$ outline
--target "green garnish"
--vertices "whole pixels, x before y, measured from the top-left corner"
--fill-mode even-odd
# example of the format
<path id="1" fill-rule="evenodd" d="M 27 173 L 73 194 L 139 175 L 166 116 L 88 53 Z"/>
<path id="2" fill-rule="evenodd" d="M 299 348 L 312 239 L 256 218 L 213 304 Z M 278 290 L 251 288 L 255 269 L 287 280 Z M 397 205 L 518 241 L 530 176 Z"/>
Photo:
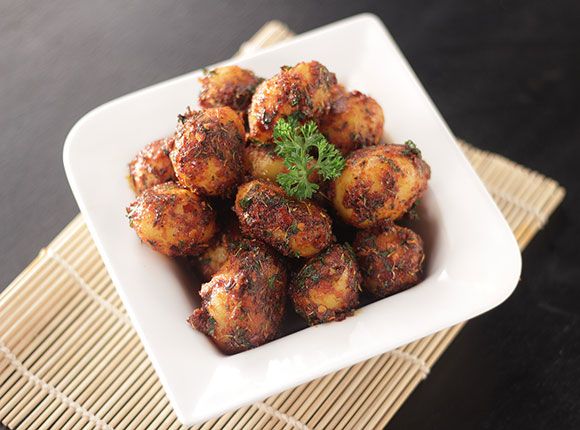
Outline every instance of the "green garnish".
<path id="1" fill-rule="evenodd" d="M 277 181 L 289 195 L 302 199 L 309 198 L 319 189 L 318 184 L 309 181 L 309 176 L 316 171 L 325 181 L 338 177 L 341 173 L 345 165 L 345 161 L 338 149 L 333 145 L 319 132 L 316 124 L 312 120 L 301 126 L 295 116 L 291 116 L 277 122 L 274 128 L 274 140 L 277 154 L 284 158 L 284 164 L 290 172 L 277 175 Z M 316 154 L 316 158 L 311 154 L 314 149 Z"/>
<path id="2" fill-rule="evenodd" d="M 412 154 L 421 157 L 421 152 L 420 150 L 415 143 L 411 140 L 407 140 L 404 144 L 406 148 L 403 152 L 404 155 L 410 155 Z"/>
<path id="3" fill-rule="evenodd" d="M 250 205 L 251 201 L 251 197 L 244 196 L 244 197 L 240 199 L 239 204 L 241 208 L 245 210 Z"/>

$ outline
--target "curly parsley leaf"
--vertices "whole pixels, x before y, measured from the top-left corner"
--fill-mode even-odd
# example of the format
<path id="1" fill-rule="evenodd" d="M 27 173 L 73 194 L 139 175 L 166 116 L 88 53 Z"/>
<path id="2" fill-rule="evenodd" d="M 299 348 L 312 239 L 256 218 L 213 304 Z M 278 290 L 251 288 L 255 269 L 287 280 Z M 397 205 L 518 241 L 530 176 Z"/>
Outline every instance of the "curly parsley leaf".
<path id="1" fill-rule="evenodd" d="M 309 181 L 309 176 L 316 171 L 325 181 L 338 177 L 341 173 L 345 165 L 345 161 L 338 149 L 327 140 L 319 131 L 313 120 L 301 126 L 296 117 L 291 116 L 277 122 L 274 129 L 274 140 L 277 154 L 284 158 L 284 163 L 289 172 L 277 175 L 277 181 L 289 195 L 294 196 L 300 199 L 310 198 L 319 188 L 318 184 Z"/>

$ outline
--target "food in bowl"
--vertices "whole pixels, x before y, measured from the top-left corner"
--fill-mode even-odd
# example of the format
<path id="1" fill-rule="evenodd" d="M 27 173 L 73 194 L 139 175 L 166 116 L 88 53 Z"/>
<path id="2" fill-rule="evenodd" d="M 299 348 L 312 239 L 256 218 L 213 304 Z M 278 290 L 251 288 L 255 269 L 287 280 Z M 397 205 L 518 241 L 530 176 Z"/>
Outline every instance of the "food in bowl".
<path id="1" fill-rule="evenodd" d="M 410 141 L 397 145 L 383 141 L 384 114 L 380 105 L 371 97 L 357 91 L 347 92 L 325 66 L 314 60 L 284 67 L 266 81 L 234 65 L 207 71 L 201 80 L 200 110 L 187 109 L 178 119 L 174 135 L 147 145 L 130 164 L 130 179 L 137 196 L 127 209 L 130 223 L 145 244 L 169 257 L 185 256 L 206 281 L 200 288 L 201 305 L 187 319 L 192 327 L 208 336 L 223 353 L 232 354 L 259 346 L 278 337 L 285 316 L 293 310 L 310 325 L 339 321 L 353 314 L 362 302 L 391 295 L 420 283 L 425 259 L 422 240 L 416 232 L 396 224 L 415 208 L 427 188 L 431 170 L 416 144 Z"/>

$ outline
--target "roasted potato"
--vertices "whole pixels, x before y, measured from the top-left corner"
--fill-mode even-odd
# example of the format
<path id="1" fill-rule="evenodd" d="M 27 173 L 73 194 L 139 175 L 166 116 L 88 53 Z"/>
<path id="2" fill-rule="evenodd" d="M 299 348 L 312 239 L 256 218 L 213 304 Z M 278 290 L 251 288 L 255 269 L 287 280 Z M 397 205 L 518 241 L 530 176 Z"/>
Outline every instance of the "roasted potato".
<path id="1" fill-rule="evenodd" d="M 284 159 L 275 152 L 274 145 L 266 145 L 251 143 L 244 148 L 243 158 L 245 171 L 248 177 L 255 178 L 266 179 L 276 183 L 276 177 L 281 173 L 286 173 L 288 170 L 284 164 Z"/>
<path id="2" fill-rule="evenodd" d="M 291 279 L 289 291 L 296 312 L 306 319 L 310 325 L 342 319 L 351 314 L 358 305 L 358 301 L 361 279 L 355 258 L 351 248 L 347 245 L 334 244 L 318 255 L 307 261 L 300 271 Z"/>
<path id="3" fill-rule="evenodd" d="M 414 203 L 425 192 L 430 174 L 430 169 L 428 165 L 421 157 L 420 151 L 410 141 L 403 145 L 390 144 L 364 148 L 353 151 L 346 159 L 346 165 L 340 176 L 331 182 L 329 186 L 329 196 L 339 216 L 346 222 L 359 228 L 368 228 L 385 224 L 398 219 L 408 211 Z"/>
<path id="4" fill-rule="evenodd" d="M 284 163 L 284 158 L 278 155 L 275 150 L 275 145 L 271 144 L 263 145 L 264 144 L 249 143 L 244 149 L 243 157 L 246 176 L 250 178 L 266 179 L 276 183 L 278 174 L 289 172 Z M 309 176 L 309 181 L 319 183 L 321 179 L 319 174 L 314 170 Z M 309 167 L 313 165 L 315 161 L 309 164 Z"/>
<path id="5" fill-rule="evenodd" d="M 224 197 L 232 194 L 242 177 L 242 153 L 244 145 L 244 125 L 237 112 L 227 106 L 199 111 L 189 111 L 179 117 L 175 146 L 170 156 L 178 181 L 185 186 L 203 195 Z"/>
<path id="6" fill-rule="evenodd" d="M 232 252 L 238 249 L 238 245 L 242 237 L 237 220 L 237 218 L 227 223 L 219 234 L 217 234 L 212 242 L 204 252 L 198 256 L 192 258 L 194 264 L 200 273 L 204 281 L 209 281 L 214 274 L 218 271 Z"/>
<path id="7" fill-rule="evenodd" d="M 202 86 L 199 96 L 199 103 L 202 108 L 209 108 L 227 106 L 238 111 L 245 111 L 248 107 L 251 101 L 252 96 L 261 79 L 255 76 L 253 72 L 234 65 L 219 67 L 206 72 L 203 77 L 199 79 Z"/>
<path id="8" fill-rule="evenodd" d="M 423 243 L 421 237 L 409 229 L 394 224 L 383 229 L 377 230 L 358 230 L 354 244 L 354 249 L 363 278 L 363 288 L 375 297 L 382 298 L 402 291 L 415 285 L 421 280 L 423 264 L 425 257 L 423 249 Z"/>
<path id="9" fill-rule="evenodd" d="M 185 188 L 172 182 L 167 182 L 147 189 L 132 202 L 127 209 L 127 214 L 131 226 L 142 240 L 153 249 L 168 256 L 178 256 L 199 254 L 206 248 L 217 230 L 214 210 L 204 198 Z"/>
<path id="10" fill-rule="evenodd" d="M 276 123 L 280 118 L 293 114 L 298 115 L 301 120 L 313 119 L 324 114 L 329 110 L 332 97 L 332 89 L 336 84 L 336 77 L 321 64 L 315 61 L 300 63 L 293 67 L 285 67 L 275 76 L 261 83 L 257 88 L 248 111 L 249 139 L 262 143 L 267 143 L 272 141 L 273 130 Z"/>
<path id="11" fill-rule="evenodd" d="M 130 182 L 133 189 L 138 194 L 155 185 L 174 180 L 175 175 L 169 155 L 174 146 L 174 137 L 172 136 L 167 138 L 154 141 L 144 147 L 129 164 Z"/>
<path id="12" fill-rule="evenodd" d="M 319 119 L 319 129 L 327 138 L 333 144 L 345 155 L 352 151 L 361 147 L 377 145 L 383 133 L 384 115 L 381 106 L 372 98 L 356 91 L 347 94 L 341 95 L 332 102 L 330 111 Z"/>
<path id="13" fill-rule="evenodd" d="M 252 180 L 239 187 L 234 208 L 239 220 L 242 233 L 250 237 L 262 240 L 273 247 L 284 255 L 296 257 L 310 257 L 324 249 L 332 240 L 331 220 L 325 211 L 310 201 L 299 201 L 290 197 L 277 185 L 265 180 Z"/>
<path id="14" fill-rule="evenodd" d="M 200 295 L 202 300 L 201 307 L 194 310 L 188 321 L 193 327 L 209 336 L 224 353 L 233 354 L 261 345 L 273 339 L 278 332 L 284 312 L 286 285 L 286 275 L 283 263 L 263 244 L 254 240 L 239 241 L 239 249 L 230 255 L 217 273 L 212 277 L 211 281 L 202 285 Z"/>

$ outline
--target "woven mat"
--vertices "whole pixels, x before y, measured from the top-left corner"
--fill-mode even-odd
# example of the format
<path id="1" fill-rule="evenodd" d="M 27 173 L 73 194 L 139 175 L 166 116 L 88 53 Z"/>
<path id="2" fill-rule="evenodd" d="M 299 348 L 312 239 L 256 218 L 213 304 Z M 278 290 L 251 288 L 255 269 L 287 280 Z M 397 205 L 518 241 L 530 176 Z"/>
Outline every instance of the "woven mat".
<path id="1" fill-rule="evenodd" d="M 0 421 L 11 429 L 93 429 L 181 429 L 150 362 L 131 324 L 80 214 L 40 254 L 12 283 L 0 296 Z M 384 427 L 431 368 L 462 327 L 462 323 L 397 349 L 284 392 L 196 427 L 203 429 L 324 429 L 367 429 Z M 562 200 L 565 192 L 556 182 L 497 155 L 479 150 L 460 142 L 461 147 L 491 193 L 508 221 L 521 247 L 525 247 Z M 293 35 L 282 23 L 268 23 L 250 42 L 243 45 L 241 51 L 246 52 Z"/>

